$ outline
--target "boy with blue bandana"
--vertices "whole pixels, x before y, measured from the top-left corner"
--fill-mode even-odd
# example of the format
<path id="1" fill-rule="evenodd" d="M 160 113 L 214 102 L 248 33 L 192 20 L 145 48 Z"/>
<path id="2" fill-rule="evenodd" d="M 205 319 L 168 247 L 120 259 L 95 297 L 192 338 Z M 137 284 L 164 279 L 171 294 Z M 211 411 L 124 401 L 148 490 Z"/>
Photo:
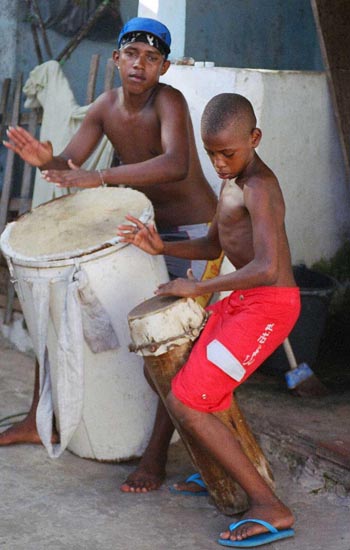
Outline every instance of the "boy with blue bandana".
<path id="1" fill-rule="evenodd" d="M 9 140 L 5 145 L 21 156 L 23 160 L 39 168 L 44 178 L 63 187 L 90 188 L 104 184 L 129 186 L 143 192 L 153 204 L 157 227 L 169 241 L 197 237 L 207 232 L 207 225 L 214 215 L 218 199 L 204 176 L 197 153 L 191 120 L 186 100 L 179 90 L 159 82 L 159 78 L 166 73 L 170 65 L 168 58 L 171 44 L 170 32 L 165 25 L 153 19 L 137 17 L 126 22 L 118 37 L 118 49 L 113 52 L 113 60 L 119 72 L 122 85 L 104 93 L 93 102 L 79 129 L 62 153 L 54 157 L 50 142 L 41 143 L 21 127 L 9 128 L 7 133 Z M 124 492 L 145 492 L 159 488 L 164 479 L 168 447 L 174 429 L 164 407 L 160 401 L 154 431 L 147 449 L 137 469 L 121 487 Z M 15 443 L 40 443 L 36 428 L 35 415 L 38 396 L 37 379 L 32 407 L 28 417 L 21 423 L 0 434 L 0 446 Z M 120 165 L 97 170 L 89 171 L 80 168 L 104 134 L 108 137 L 115 150 Z M 169 266 L 169 277 L 186 276 L 187 269 L 192 268 L 197 278 L 218 273 L 220 261 L 211 262 L 195 262 L 179 259 Z"/>

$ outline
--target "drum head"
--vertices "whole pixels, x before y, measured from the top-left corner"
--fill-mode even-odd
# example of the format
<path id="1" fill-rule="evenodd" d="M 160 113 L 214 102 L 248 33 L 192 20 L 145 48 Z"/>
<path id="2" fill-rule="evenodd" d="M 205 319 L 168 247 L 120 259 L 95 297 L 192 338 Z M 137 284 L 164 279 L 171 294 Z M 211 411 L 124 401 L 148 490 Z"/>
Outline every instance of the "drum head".
<path id="1" fill-rule="evenodd" d="M 128 313 L 128 320 L 132 344 L 129 349 L 144 356 L 151 355 L 160 355 L 167 352 L 172 348 L 194 340 L 197 338 L 206 321 L 208 314 L 194 299 L 181 297 L 167 296 L 156 296 L 143 302 Z"/>
<path id="2" fill-rule="evenodd" d="M 16 256 L 39 259 L 63 259 L 75 257 L 101 249 L 108 245 L 117 243 L 119 239 L 116 234 L 118 224 L 124 223 L 126 214 L 131 214 L 147 223 L 153 219 L 153 208 L 147 197 L 141 192 L 127 188 L 100 188 L 88 189 L 64 196 L 39 206 L 14 222 L 8 241 L 9 247 L 14 251 Z"/>
<path id="3" fill-rule="evenodd" d="M 140 304 L 130 311 L 128 315 L 128 319 L 131 320 L 150 315 L 160 312 L 172 306 L 175 302 L 180 301 L 186 301 L 186 298 L 182 298 L 173 296 L 156 296 L 146 300 Z"/>

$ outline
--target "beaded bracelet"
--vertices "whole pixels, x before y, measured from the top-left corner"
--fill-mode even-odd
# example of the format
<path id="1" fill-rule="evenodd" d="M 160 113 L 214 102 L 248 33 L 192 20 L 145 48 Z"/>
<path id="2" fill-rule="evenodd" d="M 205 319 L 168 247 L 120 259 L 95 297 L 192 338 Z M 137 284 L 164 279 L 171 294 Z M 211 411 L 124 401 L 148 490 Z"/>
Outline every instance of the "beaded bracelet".
<path id="1" fill-rule="evenodd" d="M 104 180 L 102 173 L 102 171 L 100 168 L 98 171 L 100 178 L 101 182 L 101 186 L 104 187 L 108 186 L 107 185 L 107 184 Z"/>

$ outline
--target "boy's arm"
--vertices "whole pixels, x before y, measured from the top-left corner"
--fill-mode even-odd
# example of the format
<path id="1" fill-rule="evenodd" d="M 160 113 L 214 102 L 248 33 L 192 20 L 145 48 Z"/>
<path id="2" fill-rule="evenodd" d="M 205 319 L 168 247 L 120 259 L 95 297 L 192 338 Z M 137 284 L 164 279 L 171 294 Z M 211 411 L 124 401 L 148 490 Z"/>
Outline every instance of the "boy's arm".
<path id="1" fill-rule="evenodd" d="M 117 234 L 121 237 L 121 241 L 133 244 L 143 250 L 153 255 L 163 254 L 190 259 L 215 259 L 220 255 L 221 249 L 218 237 L 216 218 L 214 218 L 206 237 L 198 239 L 175 242 L 164 242 L 160 237 L 153 223 L 145 225 L 136 218 L 128 214 L 125 218 L 134 225 L 122 224 L 118 226 L 118 230 Z M 159 295 L 170 295 L 186 297 L 193 297 L 201 295 L 201 291 L 197 288 L 199 283 L 194 277 L 191 270 L 188 270 L 188 279 L 179 278 L 159 286 L 155 293 Z"/>
<path id="2" fill-rule="evenodd" d="M 124 184 L 139 189 L 149 185 L 179 181 L 186 177 L 189 169 L 190 133 L 190 127 L 191 123 L 187 104 L 182 94 L 169 86 L 161 89 L 155 103 L 156 112 L 159 119 L 161 144 L 163 153 L 145 161 L 129 164 L 122 164 L 117 167 L 107 168 L 101 171 L 103 181 L 111 185 Z M 74 186 L 78 187 L 97 186 L 101 184 L 101 179 L 99 173 L 93 173 L 93 180 L 86 171 L 80 170 L 59 172 L 54 170 L 48 170 L 44 175 L 47 180 L 57 183 L 63 187 Z M 79 166 L 81 162 L 74 160 L 79 150 L 73 141 L 69 145 L 61 155 L 66 159 L 71 158 L 74 164 Z"/>
<path id="3" fill-rule="evenodd" d="M 121 242 L 133 244 L 144 251 L 153 255 L 157 255 L 161 254 L 189 259 L 194 259 L 198 260 L 205 259 L 215 259 L 220 256 L 221 250 L 217 232 L 217 224 L 215 218 L 211 224 L 207 236 L 197 239 L 172 242 L 167 242 L 162 240 L 153 223 L 147 224 L 143 224 L 139 219 L 127 214 L 126 219 L 133 225 L 127 224 L 119 224 L 117 233 L 121 238 Z"/>
<path id="4" fill-rule="evenodd" d="M 54 156 L 51 142 L 42 142 L 38 140 L 22 127 L 10 127 L 7 131 L 8 141 L 3 142 L 6 147 L 12 150 L 22 158 L 26 162 L 37 167 L 41 170 L 55 170 L 60 171 L 69 170 L 70 166 L 69 161 L 79 167 L 89 156 L 102 136 L 102 129 L 98 114 L 94 103 L 90 108 L 79 129 L 73 137 L 68 145 L 60 155 Z M 97 179 L 100 183 L 100 177 L 96 171 Z"/>
<path id="5" fill-rule="evenodd" d="M 231 273 L 203 281 L 198 281 L 179 279 L 160 285 L 155 294 L 162 295 L 169 295 L 189 297 L 195 297 L 203 294 L 223 291 L 227 291 L 273 285 L 276 281 L 278 273 L 278 234 L 284 219 L 284 203 L 277 186 L 261 181 L 261 185 L 245 186 L 244 193 L 246 206 L 251 218 L 253 236 L 254 258 L 243 267 Z M 225 252 L 230 260 L 230 250 L 225 250 Z"/>

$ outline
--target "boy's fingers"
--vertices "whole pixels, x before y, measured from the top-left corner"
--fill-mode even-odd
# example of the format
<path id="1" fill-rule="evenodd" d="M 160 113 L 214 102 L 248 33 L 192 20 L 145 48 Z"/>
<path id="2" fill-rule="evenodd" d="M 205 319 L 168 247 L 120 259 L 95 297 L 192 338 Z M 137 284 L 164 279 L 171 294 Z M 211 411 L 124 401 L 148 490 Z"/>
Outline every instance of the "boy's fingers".
<path id="1" fill-rule="evenodd" d="M 16 138 L 25 142 L 30 138 L 33 139 L 32 135 L 28 132 L 19 126 L 14 127 L 10 126 L 9 126 L 7 130 L 7 133 L 11 135 L 16 137 Z"/>
<path id="2" fill-rule="evenodd" d="M 8 138 L 17 146 L 21 146 L 23 147 L 25 145 L 26 141 L 22 139 L 22 137 L 17 135 L 16 133 L 12 132 L 9 130 L 7 130 L 6 133 Z"/>
<path id="3" fill-rule="evenodd" d="M 130 221 L 136 225 L 139 229 L 144 229 L 142 228 L 146 227 L 139 219 L 129 214 L 125 215 L 126 219 Z"/>
<path id="4" fill-rule="evenodd" d="M 9 142 L 8 142 L 4 140 L 2 142 L 4 146 L 15 151 L 15 146 Z"/>
<path id="5" fill-rule="evenodd" d="M 130 214 L 128 214 L 124 217 L 130 221 L 134 222 L 135 223 L 141 223 L 139 219 Z"/>
<path id="6" fill-rule="evenodd" d="M 193 274 L 193 272 L 191 268 L 189 268 L 186 273 L 187 273 L 187 278 L 191 280 L 195 280 L 195 278 Z"/>
<path id="7" fill-rule="evenodd" d="M 154 222 L 151 222 L 148 224 L 148 228 L 150 232 L 152 235 L 156 235 L 157 234 L 157 230 Z"/>
<path id="8" fill-rule="evenodd" d="M 73 163 L 73 162 L 70 158 L 68 161 L 68 166 L 73 170 L 77 170 L 81 167 L 77 165 Z"/>

